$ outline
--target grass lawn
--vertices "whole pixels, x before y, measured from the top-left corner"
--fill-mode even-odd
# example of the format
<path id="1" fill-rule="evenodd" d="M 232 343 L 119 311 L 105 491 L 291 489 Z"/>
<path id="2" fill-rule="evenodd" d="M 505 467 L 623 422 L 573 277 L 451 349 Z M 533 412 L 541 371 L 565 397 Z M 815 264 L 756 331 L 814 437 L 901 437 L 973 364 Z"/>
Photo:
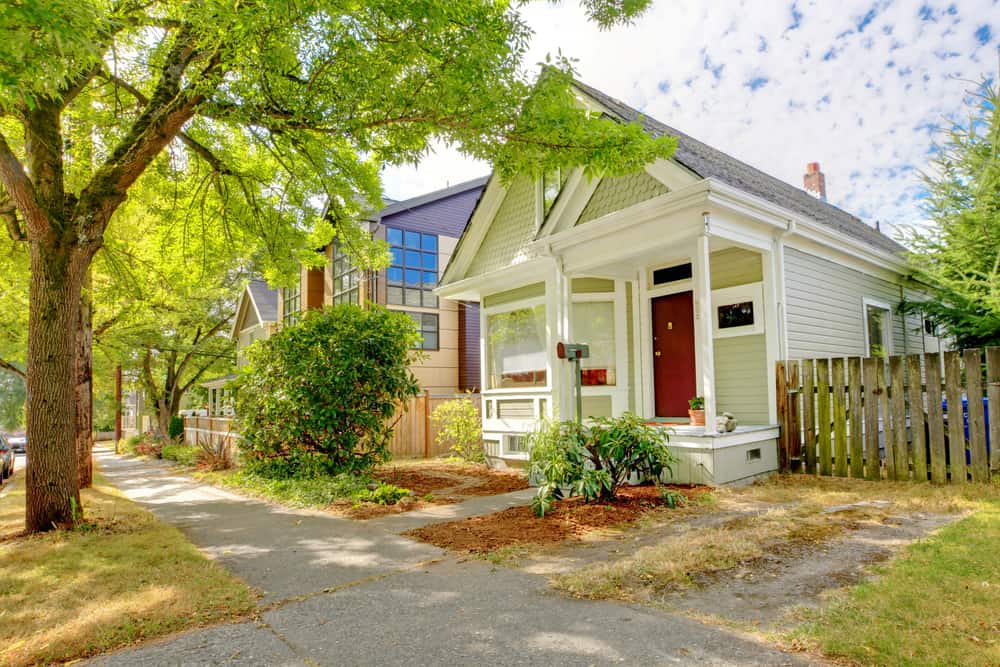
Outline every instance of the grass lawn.
<path id="1" fill-rule="evenodd" d="M 868 665 L 1000 665 L 1000 500 L 986 501 L 972 515 L 942 529 L 932 537 L 909 546 L 902 555 L 878 571 L 879 577 L 838 594 L 795 633 L 795 638 L 829 655 L 843 657 Z"/>
<path id="2" fill-rule="evenodd" d="M 156 520 L 153 516 L 97 479 L 94 488 L 83 492 L 85 520 L 78 529 L 28 537 L 21 536 L 25 501 L 22 476 L 0 501 L 0 647 L 0 665 L 24 665 L 68 661 L 191 627 L 217 622 L 248 614 L 256 605 L 255 593 L 247 586 L 201 554 L 177 529 Z"/>

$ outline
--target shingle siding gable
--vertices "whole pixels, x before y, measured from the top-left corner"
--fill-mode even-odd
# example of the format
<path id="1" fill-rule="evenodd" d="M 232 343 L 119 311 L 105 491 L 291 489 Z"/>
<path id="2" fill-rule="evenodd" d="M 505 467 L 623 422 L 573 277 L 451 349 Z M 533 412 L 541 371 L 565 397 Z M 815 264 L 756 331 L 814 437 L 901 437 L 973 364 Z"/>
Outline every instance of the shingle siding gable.
<path id="1" fill-rule="evenodd" d="M 669 192 L 669 188 L 643 171 L 618 177 L 605 177 L 598 185 L 580 216 L 577 224 L 583 224 L 613 212 Z"/>
<path id="2" fill-rule="evenodd" d="M 471 263 L 466 275 L 473 276 L 508 267 L 524 252 L 534 236 L 536 219 L 535 184 L 533 180 L 527 177 L 518 177 L 512 183 Z"/>

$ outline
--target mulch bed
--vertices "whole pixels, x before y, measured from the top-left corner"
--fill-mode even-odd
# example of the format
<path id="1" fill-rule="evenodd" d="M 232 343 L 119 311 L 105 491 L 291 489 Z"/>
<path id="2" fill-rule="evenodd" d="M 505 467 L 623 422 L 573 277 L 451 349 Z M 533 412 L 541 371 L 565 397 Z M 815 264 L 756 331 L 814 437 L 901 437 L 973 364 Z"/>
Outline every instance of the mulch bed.
<path id="1" fill-rule="evenodd" d="M 472 554 L 484 554 L 506 546 L 525 544 L 546 545 L 579 538 L 595 530 L 632 522 L 653 510 L 665 506 L 659 494 L 663 488 L 673 489 L 692 499 L 707 491 L 708 487 L 673 485 L 661 485 L 660 489 L 650 486 L 624 487 L 614 501 L 603 503 L 585 503 L 580 497 L 556 502 L 552 511 L 541 518 L 535 516 L 530 507 L 516 507 L 492 514 L 444 523 L 433 524 L 409 531 L 405 535 L 442 548 Z"/>

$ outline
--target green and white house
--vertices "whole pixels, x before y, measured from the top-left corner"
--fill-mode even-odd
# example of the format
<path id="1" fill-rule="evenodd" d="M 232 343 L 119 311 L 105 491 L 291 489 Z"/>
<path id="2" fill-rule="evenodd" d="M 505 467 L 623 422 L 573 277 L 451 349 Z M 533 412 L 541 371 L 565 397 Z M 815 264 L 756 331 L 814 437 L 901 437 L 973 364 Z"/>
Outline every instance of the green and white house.
<path id="1" fill-rule="evenodd" d="M 778 359 L 930 351 L 938 345 L 917 316 L 901 317 L 895 306 L 913 290 L 907 286 L 901 246 L 857 218 L 825 202 L 824 194 L 796 188 L 668 127 L 583 84 L 577 84 L 578 103 L 622 122 L 639 122 L 653 135 L 669 134 L 680 139 L 675 155 L 627 176 L 587 179 L 579 169 L 540 178 L 491 179 L 441 280 L 440 297 L 481 302 L 482 424 L 489 455 L 496 464 L 519 465 L 526 460 L 525 436 L 544 418 L 572 418 L 575 404 L 572 365 L 556 357 L 558 341 L 590 344 L 590 358 L 583 362 L 583 415 L 616 416 L 628 410 L 674 429 L 670 444 L 681 461 L 676 480 L 720 484 L 749 480 L 778 469 L 774 369 Z M 688 424 L 687 400 L 703 396 L 707 427 Z M 717 433 L 715 416 L 731 412 L 740 424 L 733 432 Z M 806 185 L 822 181 L 817 165 L 810 165 Z"/>

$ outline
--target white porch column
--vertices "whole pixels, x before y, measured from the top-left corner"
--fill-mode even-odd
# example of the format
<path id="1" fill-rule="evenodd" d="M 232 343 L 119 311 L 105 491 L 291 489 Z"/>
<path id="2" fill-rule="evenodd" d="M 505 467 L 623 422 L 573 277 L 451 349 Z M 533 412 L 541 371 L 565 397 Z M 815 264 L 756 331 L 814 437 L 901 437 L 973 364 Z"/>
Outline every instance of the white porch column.
<path id="1" fill-rule="evenodd" d="M 710 218 L 708 213 L 704 213 L 704 232 L 696 239 L 693 266 L 695 290 L 695 324 L 697 347 L 696 354 L 699 360 L 698 366 L 701 371 L 700 392 L 704 400 L 705 426 L 705 433 L 715 433 L 716 405 L 714 359 L 713 320 L 711 297 L 710 253 Z"/>
<path id="2" fill-rule="evenodd" d="M 570 280 L 563 271 L 560 258 L 553 256 L 553 270 L 546 282 L 546 318 L 549 330 L 549 383 L 553 391 L 552 402 L 555 415 L 559 420 L 569 420 L 574 418 L 575 400 L 570 374 L 571 365 L 564 360 L 558 358 L 556 348 L 558 341 L 572 342 Z"/>

